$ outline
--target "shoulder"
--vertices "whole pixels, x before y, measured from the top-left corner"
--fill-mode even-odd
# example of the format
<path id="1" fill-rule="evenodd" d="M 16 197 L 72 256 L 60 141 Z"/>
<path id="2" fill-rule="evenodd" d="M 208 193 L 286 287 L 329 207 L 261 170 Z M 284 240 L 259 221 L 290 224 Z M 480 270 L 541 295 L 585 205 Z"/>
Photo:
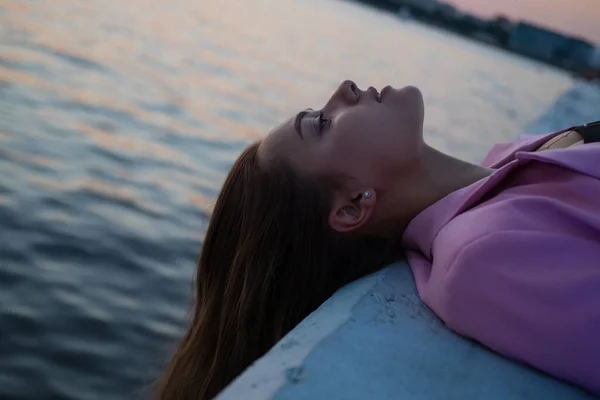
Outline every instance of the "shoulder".
<path id="1" fill-rule="evenodd" d="M 487 202 L 456 216 L 451 220 L 439 231 L 432 244 L 432 256 L 449 268 L 460 257 L 476 257 L 480 253 L 484 253 L 499 246 L 512 245 L 514 238 L 521 236 L 523 232 L 527 232 L 534 222 L 531 217 L 523 218 L 524 208 L 513 200 L 491 203 Z M 531 238 L 526 233 L 523 238 Z"/>
<path id="2" fill-rule="evenodd" d="M 600 269 L 597 264 L 600 257 L 600 242 L 569 235 L 539 231 L 498 231 L 483 236 L 462 247 L 448 265 L 442 290 L 444 303 L 444 319 L 451 328 L 466 334 L 478 329 L 477 324 L 492 325 L 501 319 L 500 314 L 504 314 L 505 322 L 515 326 L 526 323 L 522 318 L 528 319 L 556 315 L 556 307 L 566 310 L 582 310 L 583 305 L 591 299 L 600 299 Z M 551 320 L 542 319 L 546 328 L 537 333 L 542 334 L 545 329 L 558 329 Z M 599 316 L 598 310 L 586 309 L 587 314 Z"/>
<path id="3" fill-rule="evenodd" d="M 511 249 L 513 255 L 516 248 L 525 253 L 539 251 L 551 252 L 555 250 L 550 244 L 556 241 L 564 244 L 559 247 L 563 251 L 572 252 L 564 245 L 590 241 L 600 245 L 600 203 L 596 200 L 600 194 L 600 181 L 551 165 L 552 170 L 544 170 L 542 174 L 535 168 L 512 177 L 509 185 L 501 187 L 498 192 L 491 193 L 489 198 L 472 208 L 456 216 L 440 229 L 432 244 L 432 254 L 448 260 L 480 252 L 492 252 L 499 248 Z M 552 177 L 545 180 L 541 179 L 542 175 Z M 587 180 L 596 184 L 586 184 Z"/>
<path id="4" fill-rule="evenodd" d="M 483 236 L 463 246 L 447 268 L 443 290 L 443 319 L 450 328 L 461 334 L 472 338 L 509 357 L 518 359 L 559 377 L 599 390 L 600 369 L 597 368 L 600 355 L 600 346 L 595 346 L 600 330 L 600 309 L 596 306 L 600 300 L 600 269 L 597 264 L 600 257 L 600 242 L 565 234 L 536 231 L 498 231 Z"/>
<path id="5" fill-rule="evenodd" d="M 502 230 L 493 230 L 462 244 L 455 254 L 448 267 L 450 270 L 476 267 L 480 265 L 486 265 L 487 274 L 493 274 L 495 268 L 501 268 L 504 272 L 512 270 L 521 273 L 528 271 L 547 270 L 551 265 L 560 264 L 571 264 L 576 261 L 581 265 L 584 260 L 590 261 L 582 264 L 594 264 L 593 267 L 597 269 L 595 260 L 600 259 L 600 241 L 566 232 L 555 232 L 543 230 L 513 230 L 506 229 Z"/>
<path id="6" fill-rule="evenodd" d="M 597 284 L 596 289 L 600 288 L 600 270 L 597 263 L 600 258 L 600 241 L 566 233 L 524 230 L 502 230 L 491 232 L 464 244 L 456 253 L 447 266 L 445 293 L 454 309 L 460 309 L 467 305 L 462 302 L 468 302 L 486 293 L 486 297 L 501 297 L 511 293 L 532 294 L 537 292 L 541 298 L 554 296 L 559 288 L 563 292 L 572 290 L 575 298 L 581 297 L 576 293 L 580 290 L 582 282 L 594 280 Z"/>

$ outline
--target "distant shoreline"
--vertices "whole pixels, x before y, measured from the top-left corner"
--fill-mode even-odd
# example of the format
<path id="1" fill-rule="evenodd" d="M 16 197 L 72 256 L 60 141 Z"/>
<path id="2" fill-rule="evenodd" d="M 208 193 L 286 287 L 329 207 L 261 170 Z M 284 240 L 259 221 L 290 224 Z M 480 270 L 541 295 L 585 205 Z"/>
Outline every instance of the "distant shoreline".
<path id="1" fill-rule="evenodd" d="M 600 78 L 600 69 L 593 67 L 591 60 L 595 45 L 581 38 L 569 36 L 530 24 L 522 21 L 514 22 L 504 16 L 500 15 L 488 20 L 458 10 L 452 5 L 434 0 L 350 0 L 395 14 L 400 19 L 410 19 L 453 33 L 458 36 L 477 42 L 489 45 L 519 56 L 572 73 L 574 77 L 589 80 Z"/>

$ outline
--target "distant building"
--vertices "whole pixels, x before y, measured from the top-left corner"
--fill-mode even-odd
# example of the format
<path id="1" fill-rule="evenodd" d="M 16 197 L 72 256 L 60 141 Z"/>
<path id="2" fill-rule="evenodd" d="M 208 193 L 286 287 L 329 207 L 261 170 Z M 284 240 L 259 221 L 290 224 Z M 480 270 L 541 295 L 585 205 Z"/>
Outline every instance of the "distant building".
<path id="1" fill-rule="evenodd" d="M 502 15 L 499 15 L 489 22 L 496 25 L 498 28 L 504 31 L 509 32 L 513 29 L 514 23 L 506 17 Z"/>
<path id="2" fill-rule="evenodd" d="M 405 6 L 409 7 L 413 11 L 420 12 L 428 14 L 428 13 L 432 13 L 436 10 L 440 3 L 436 0 L 391 0 L 401 6 Z"/>
<path id="3" fill-rule="evenodd" d="M 599 46 L 595 48 L 590 58 L 590 63 L 593 68 L 600 69 L 600 46 Z"/>
<path id="4" fill-rule="evenodd" d="M 473 14 L 468 13 L 464 13 L 461 17 L 462 23 L 473 27 L 474 31 L 476 29 L 480 29 L 484 28 L 487 23 L 487 22 L 482 19 L 479 17 Z"/>
<path id="5" fill-rule="evenodd" d="M 440 2 L 439 3 L 437 7 L 437 11 L 444 17 L 448 19 L 454 19 L 458 18 L 460 14 L 456 7 L 451 4 Z"/>
<path id="6" fill-rule="evenodd" d="M 557 49 L 564 45 L 568 39 L 565 36 L 530 24 L 521 22 L 516 24 L 510 34 L 509 43 L 509 48 L 515 52 L 530 56 L 542 60 L 551 61 Z"/>
<path id="7" fill-rule="evenodd" d="M 520 22 L 514 26 L 510 33 L 508 48 L 518 53 L 525 55 L 560 66 L 576 70 L 581 70 L 589 67 L 594 46 L 590 43 L 580 39 L 568 37 L 559 33 L 526 23 Z"/>
<path id="8" fill-rule="evenodd" d="M 574 70 L 581 71 L 589 68 L 591 64 L 594 50 L 594 46 L 588 42 L 580 39 L 570 38 L 567 42 L 563 49 L 560 49 L 559 53 L 564 61 L 564 65 Z"/>

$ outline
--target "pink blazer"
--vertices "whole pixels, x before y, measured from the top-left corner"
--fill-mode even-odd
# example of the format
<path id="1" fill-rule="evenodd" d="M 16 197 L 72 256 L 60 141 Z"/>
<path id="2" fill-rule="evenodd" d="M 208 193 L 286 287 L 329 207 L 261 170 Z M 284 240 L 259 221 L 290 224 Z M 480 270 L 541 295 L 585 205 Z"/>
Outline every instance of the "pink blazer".
<path id="1" fill-rule="evenodd" d="M 507 357 L 523 362 L 557 377 L 579 385 L 596 394 L 600 394 L 600 143 L 590 143 L 571 148 L 537 152 L 531 151 L 560 132 L 494 146 L 483 162 L 484 166 L 497 169 L 492 175 L 447 196 L 423 211 L 410 223 L 402 239 L 421 299 L 455 332 L 475 340 Z"/>

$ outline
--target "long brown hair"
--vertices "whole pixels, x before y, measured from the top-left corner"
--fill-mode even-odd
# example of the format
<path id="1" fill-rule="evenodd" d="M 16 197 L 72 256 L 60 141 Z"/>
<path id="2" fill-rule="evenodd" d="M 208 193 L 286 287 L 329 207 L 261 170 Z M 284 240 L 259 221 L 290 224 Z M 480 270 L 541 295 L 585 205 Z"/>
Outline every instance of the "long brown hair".
<path id="1" fill-rule="evenodd" d="M 261 356 L 299 322 L 342 286 L 381 267 L 393 258 L 390 241 L 378 238 L 341 235 L 333 231 L 327 223 L 330 190 L 324 183 L 298 177 L 291 169 L 281 164 L 267 170 L 260 167 L 257 158 L 258 143 L 247 148 L 234 164 L 224 184 L 213 211 L 197 267 L 195 308 L 192 320 L 160 383 L 158 394 L 159 400 L 200 400 L 212 398 L 255 360 Z"/>

